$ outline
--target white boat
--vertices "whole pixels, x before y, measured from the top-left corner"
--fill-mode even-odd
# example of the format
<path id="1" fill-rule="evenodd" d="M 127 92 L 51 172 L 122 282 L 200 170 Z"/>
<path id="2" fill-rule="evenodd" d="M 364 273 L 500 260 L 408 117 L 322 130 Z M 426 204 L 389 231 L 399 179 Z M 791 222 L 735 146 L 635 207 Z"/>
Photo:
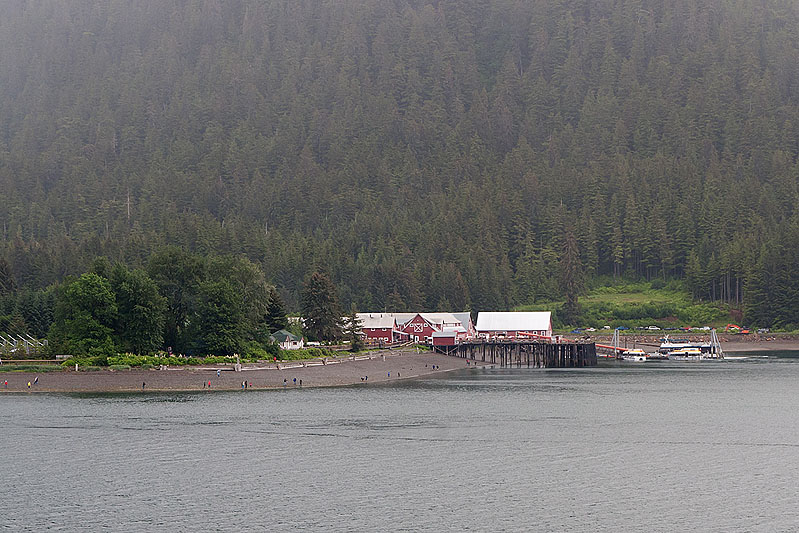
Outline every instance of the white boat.
<path id="1" fill-rule="evenodd" d="M 724 358 L 723 351 L 715 329 L 711 330 L 711 337 L 710 342 L 704 342 L 696 340 L 682 339 L 670 339 L 668 335 L 664 338 L 658 352 L 667 356 L 669 360 L 720 360 Z"/>
<path id="2" fill-rule="evenodd" d="M 647 359 L 647 355 L 645 351 L 641 349 L 630 349 L 622 352 L 621 357 L 624 361 L 635 362 L 645 362 Z"/>
<path id="3" fill-rule="evenodd" d="M 668 352 L 668 360 L 687 361 L 699 361 L 705 358 L 700 348 L 694 347 L 688 347 L 675 350 Z"/>
<path id="4" fill-rule="evenodd" d="M 689 339 L 670 339 L 667 334 L 662 340 L 662 342 L 658 351 L 661 353 L 666 354 L 684 349 L 695 348 L 705 352 L 709 352 L 711 348 L 711 344 L 702 342 L 693 341 Z"/>

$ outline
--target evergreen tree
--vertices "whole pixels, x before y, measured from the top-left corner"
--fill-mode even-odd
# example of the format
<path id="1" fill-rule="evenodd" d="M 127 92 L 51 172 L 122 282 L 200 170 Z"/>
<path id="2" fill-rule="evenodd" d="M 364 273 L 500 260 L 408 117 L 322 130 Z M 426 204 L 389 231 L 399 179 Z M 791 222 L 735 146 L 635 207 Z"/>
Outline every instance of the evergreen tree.
<path id="1" fill-rule="evenodd" d="M 566 299 L 560 316 L 564 323 L 569 324 L 576 324 L 580 314 L 580 308 L 578 298 L 583 289 L 583 284 L 581 267 L 579 257 L 579 251 L 576 239 L 572 230 L 570 228 L 565 231 L 563 246 L 563 250 L 560 263 L 560 280 L 561 288 Z"/>
<path id="2" fill-rule="evenodd" d="M 265 319 L 266 329 L 271 333 L 288 328 L 288 319 L 284 301 L 276 289 L 272 288 L 269 293 L 269 302 Z"/>
<path id="3" fill-rule="evenodd" d="M 341 333 L 341 313 L 339 309 L 335 288 L 331 280 L 326 275 L 319 272 L 314 272 L 305 284 L 302 297 L 304 327 L 310 337 L 315 340 L 326 341 L 339 339 Z"/>
<path id="4" fill-rule="evenodd" d="M 16 285 L 12 275 L 10 266 L 6 260 L 2 257 L 0 257 L 0 298 L 10 295 L 16 290 Z"/>
<path id="5" fill-rule="evenodd" d="M 362 322 L 357 315 L 357 310 L 354 304 L 352 304 L 350 313 L 346 321 L 346 327 L 344 332 L 345 336 L 350 342 L 350 351 L 357 352 L 364 348 L 364 341 L 362 335 Z"/>

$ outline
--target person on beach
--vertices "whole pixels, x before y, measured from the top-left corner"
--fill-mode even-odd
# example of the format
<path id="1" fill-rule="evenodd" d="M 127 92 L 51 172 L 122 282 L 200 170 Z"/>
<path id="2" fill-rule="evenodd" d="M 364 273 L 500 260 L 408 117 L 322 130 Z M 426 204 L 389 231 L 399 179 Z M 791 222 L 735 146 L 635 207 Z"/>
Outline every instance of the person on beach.
<path id="1" fill-rule="evenodd" d="M 217 377 L 220 377 L 221 373 L 221 369 L 218 369 L 217 372 Z"/>
<path id="2" fill-rule="evenodd" d="M 284 378 L 284 382 L 283 383 L 285 389 L 287 385 L 287 380 L 288 379 Z"/>
<path id="3" fill-rule="evenodd" d="M 302 387 L 302 379 L 300 379 L 299 382 L 299 386 Z"/>
<path id="4" fill-rule="evenodd" d="M 27 385 L 28 389 L 32 388 L 31 387 L 31 382 L 29 381 L 28 380 Z"/>
<path id="5" fill-rule="evenodd" d="M 297 382 L 297 378 L 295 378 L 297 377 L 293 378 L 293 382 L 296 387 Z"/>
<path id="6" fill-rule="evenodd" d="M 210 379 L 207 383 L 208 388 L 210 389 L 211 387 L 211 383 Z"/>
<path id="7" fill-rule="evenodd" d="M 7 390 L 8 385 L 8 381 L 6 379 L 4 382 L 4 386 Z"/>
<path id="8" fill-rule="evenodd" d="M 144 382 L 142 382 L 142 390 L 144 390 L 146 385 L 146 383 Z"/>
<path id="9" fill-rule="evenodd" d="M 38 376 L 36 376 L 33 383 L 34 385 L 38 384 L 39 379 Z"/>

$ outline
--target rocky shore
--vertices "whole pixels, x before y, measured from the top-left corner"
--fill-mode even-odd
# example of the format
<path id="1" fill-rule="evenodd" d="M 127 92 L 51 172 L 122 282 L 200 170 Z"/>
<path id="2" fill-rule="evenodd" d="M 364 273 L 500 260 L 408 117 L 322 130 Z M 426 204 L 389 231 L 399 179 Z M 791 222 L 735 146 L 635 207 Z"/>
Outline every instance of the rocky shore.
<path id="1" fill-rule="evenodd" d="M 40 373 L 20 372 L 2 372 L 0 366 L 0 392 L 70 392 L 87 393 L 113 392 L 241 390 L 245 381 L 247 389 L 272 389 L 356 385 L 362 385 L 407 379 L 465 368 L 466 360 L 428 352 L 386 350 L 353 357 L 344 357 L 324 364 L 320 361 L 288 362 L 279 364 L 243 365 L 241 372 L 235 372 L 230 366 L 180 367 L 146 370 L 137 369 L 123 370 L 75 371 L 70 370 Z"/>

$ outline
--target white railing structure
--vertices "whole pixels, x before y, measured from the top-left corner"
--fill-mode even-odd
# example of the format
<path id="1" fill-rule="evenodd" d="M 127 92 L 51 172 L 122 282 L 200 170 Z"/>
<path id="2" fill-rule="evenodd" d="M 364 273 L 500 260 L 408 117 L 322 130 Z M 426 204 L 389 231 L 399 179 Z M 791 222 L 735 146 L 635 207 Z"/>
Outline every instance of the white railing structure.
<path id="1" fill-rule="evenodd" d="M 710 347 L 710 352 L 714 358 L 723 359 L 724 356 L 721 344 L 715 328 L 711 330 Z"/>

